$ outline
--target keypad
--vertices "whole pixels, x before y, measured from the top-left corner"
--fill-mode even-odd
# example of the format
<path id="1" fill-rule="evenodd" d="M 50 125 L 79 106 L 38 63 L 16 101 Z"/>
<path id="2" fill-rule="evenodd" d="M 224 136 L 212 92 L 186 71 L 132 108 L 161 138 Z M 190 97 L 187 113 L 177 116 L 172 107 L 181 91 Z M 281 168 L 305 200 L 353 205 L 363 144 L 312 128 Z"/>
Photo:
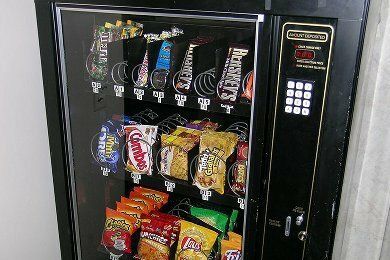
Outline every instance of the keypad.
<path id="1" fill-rule="evenodd" d="M 289 114 L 308 116 L 310 115 L 310 110 L 312 102 L 312 93 L 314 85 L 314 82 L 307 81 L 303 80 L 287 79 L 287 85 L 285 103 L 285 107 L 284 111 Z"/>

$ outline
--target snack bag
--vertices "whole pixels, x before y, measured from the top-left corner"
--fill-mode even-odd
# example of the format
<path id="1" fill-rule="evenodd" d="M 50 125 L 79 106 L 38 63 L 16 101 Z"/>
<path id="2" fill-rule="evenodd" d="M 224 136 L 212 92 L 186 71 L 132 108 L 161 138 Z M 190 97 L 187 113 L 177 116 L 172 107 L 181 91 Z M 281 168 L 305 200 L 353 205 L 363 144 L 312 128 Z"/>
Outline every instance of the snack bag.
<path id="1" fill-rule="evenodd" d="M 249 146 L 248 142 L 243 141 L 239 141 L 237 147 L 237 163 L 235 169 L 234 167 L 232 186 L 233 190 L 244 194 L 245 193 L 246 183 L 247 163 L 248 157 L 248 150 Z"/>
<path id="2" fill-rule="evenodd" d="M 149 209 L 147 205 L 145 203 L 124 197 L 121 197 L 121 201 L 120 202 L 126 205 L 134 208 L 138 210 L 142 211 L 143 214 L 147 214 L 153 209 Z"/>
<path id="3" fill-rule="evenodd" d="M 134 188 L 134 191 L 139 193 L 146 197 L 153 199 L 157 204 L 159 209 L 168 202 L 169 195 L 163 192 L 158 191 L 138 186 Z"/>
<path id="4" fill-rule="evenodd" d="M 230 132 L 221 132 L 207 131 L 201 134 L 199 155 L 197 169 L 195 176 L 194 183 L 196 185 L 201 189 L 213 189 L 219 193 L 224 194 L 225 179 L 226 171 L 226 159 L 233 153 L 238 140 L 238 135 Z"/>
<path id="5" fill-rule="evenodd" d="M 231 231 L 233 230 L 236 223 L 236 221 L 238 217 L 238 210 L 236 210 L 234 209 L 231 214 L 229 219 L 228 230 Z"/>
<path id="6" fill-rule="evenodd" d="M 127 158 L 128 156 L 126 168 L 130 171 L 134 173 L 151 175 L 152 173 L 153 158 L 152 153 L 152 147 L 156 139 L 157 130 L 157 126 L 143 125 L 130 125 L 125 127 L 126 136 Z"/>
<path id="7" fill-rule="evenodd" d="M 245 87 L 241 96 L 243 98 L 249 102 L 252 100 L 253 92 L 253 79 L 254 75 L 252 70 L 249 74 L 247 81 L 245 85 Z"/>
<path id="8" fill-rule="evenodd" d="M 140 193 L 135 191 L 131 191 L 133 192 L 130 192 L 129 198 L 136 201 L 140 202 L 146 205 L 149 211 L 154 210 L 160 209 L 159 208 L 159 206 L 157 202 L 151 198 L 147 197 Z"/>
<path id="9" fill-rule="evenodd" d="M 241 241 L 242 237 L 240 235 L 230 232 L 229 233 L 229 240 L 222 240 L 221 245 L 221 260 L 241 260 L 242 255 L 241 250 L 242 244 L 241 246 Z"/>
<path id="10" fill-rule="evenodd" d="M 135 208 L 120 202 L 116 202 L 116 207 L 117 205 L 116 211 L 120 212 L 135 218 L 136 220 L 135 226 L 138 228 L 140 227 L 141 223 L 141 215 L 143 214 L 142 210 Z"/>
<path id="11" fill-rule="evenodd" d="M 208 209 L 195 207 L 191 207 L 190 210 L 191 215 L 199 219 L 220 231 L 220 233 L 218 237 L 218 246 L 220 250 L 220 242 L 223 238 L 225 235 L 229 218 L 227 215 L 217 211 Z"/>
<path id="12" fill-rule="evenodd" d="M 107 250 L 112 250 L 114 249 L 119 251 L 122 253 L 131 253 L 131 236 L 135 230 L 135 226 L 136 220 L 134 217 L 118 212 L 109 208 L 106 208 L 106 220 L 103 233 L 101 244 L 107 248 Z"/>
<path id="13" fill-rule="evenodd" d="M 171 245 L 175 243 L 179 235 L 180 231 L 180 218 L 177 217 L 172 215 L 163 213 L 158 211 L 152 211 L 150 214 L 151 217 L 158 218 L 162 220 L 171 222 L 173 227 L 173 230 L 171 238 Z"/>
<path id="14" fill-rule="evenodd" d="M 174 135 L 170 135 L 162 134 L 161 139 L 161 146 L 162 144 L 161 154 L 160 169 L 162 174 L 170 176 L 179 179 L 184 180 L 188 180 L 188 164 L 189 166 L 188 152 L 196 146 L 199 141 L 198 137 L 188 133 L 182 132 L 179 134 L 186 135 L 191 135 L 195 137 L 191 138 L 187 138 Z"/>
<path id="15" fill-rule="evenodd" d="M 186 127 L 189 128 L 200 130 L 202 131 L 207 130 L 214 130 L 214 131 L 218 129 L 219 125 L 210 121 L 202 120 L 195 120 L 186 124 Z"/>
<path id="16" fill-rule="evenodd" d="M 169 260 L 171 240 L 173 229 L 172 224 L 163 220 L 152 217 L 142 219 L 140 238 L 138 245 L 138 255 L 140 259 L 145 260 Z"/>
<path id="17" fill-rule="evenodd" d="M 196 139 L 196 142 L 199 142 L 202 131 L 201 131 L 197 129 L 184 127 L 182 126 L 177 126 L 177 128 L 170 134 L 173 135 L 178 136 L 184 138 L 192 138 Z"/>
<path id="18" fill-rule="evenodd" d="M 181 219 L 181 229 L 176 253 L 175 260 L 207 260 L 210 253 L 218 235 L 216 232 L 209 229 Z"/>

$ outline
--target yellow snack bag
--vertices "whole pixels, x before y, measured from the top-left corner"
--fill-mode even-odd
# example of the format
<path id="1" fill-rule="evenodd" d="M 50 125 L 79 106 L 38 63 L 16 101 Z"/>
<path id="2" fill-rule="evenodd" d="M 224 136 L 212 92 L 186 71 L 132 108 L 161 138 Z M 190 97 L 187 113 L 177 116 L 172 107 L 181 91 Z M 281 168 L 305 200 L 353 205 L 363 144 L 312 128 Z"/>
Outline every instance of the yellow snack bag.
<path id="1" fill-rule="evenodd" d="M 184 220 L 180 220 L 181 227 L 177 249 L 175 256 L 175 260 L 207 260 L 210 253 L 218 235 L 218 233 L 209 229 Z"/>
<path id="2" fill-rule="evenodd" d="M 202 133 L 200 140 L 200 146 L 197 170 L 195 176 L 194 184 L 203 189 L 213 189 L 222 195 L 224 192 L 226 169 L 226 159 L 233 153 L 238 141 L 238 135 L 230 132 L 221 132 L 207 131 Z"/>

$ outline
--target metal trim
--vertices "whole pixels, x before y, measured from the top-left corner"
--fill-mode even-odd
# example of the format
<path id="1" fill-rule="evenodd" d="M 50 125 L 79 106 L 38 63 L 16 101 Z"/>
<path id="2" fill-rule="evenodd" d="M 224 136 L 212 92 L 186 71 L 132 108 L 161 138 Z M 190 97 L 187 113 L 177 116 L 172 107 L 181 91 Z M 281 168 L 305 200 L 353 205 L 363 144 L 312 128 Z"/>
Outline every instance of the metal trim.
<path id="1" fill-rule="evenodd" d="M 56 17 L 56 29 L 57 29 L 54 33 L 58 40 L 58 46 L 60 60 L 61 78 L 62 97 L 63 103 L 63 111 L 65 119 L 64 123 L 67 140 L 68 156 L 70 177 L 71 195 L 73 206 L 73 215 L 75 232 L 76 244 L 76 250 L 78 259 L 82 259 L 81 254 L 81 250 L 80 231 L 78 218 L 77 195 L 75 183 L 75 175 L 72 155 L 73 155 L 72 139 L 71 134 L 70 123 L 69 100 L 68 102 L 67 81 L 65 59 L 64 47 L 61 14 L 61 10 L 57 7 L 55 7 Z"/>

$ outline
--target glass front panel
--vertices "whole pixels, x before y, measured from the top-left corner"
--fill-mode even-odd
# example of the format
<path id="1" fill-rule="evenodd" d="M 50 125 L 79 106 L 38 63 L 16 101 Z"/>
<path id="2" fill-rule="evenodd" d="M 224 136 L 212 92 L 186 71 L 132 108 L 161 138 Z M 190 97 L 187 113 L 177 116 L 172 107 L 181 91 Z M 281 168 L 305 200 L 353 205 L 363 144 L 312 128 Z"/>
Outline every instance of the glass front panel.
<path id="1" fill-rule="evenodd" d="M 144 259 L 224 259 L 240 259 L 234 257 L 240 254 L 243 229 L 248 148 L 253 80 L 256 22 L 215 18 L 144 14 L 125 14 L 71 10 L 60 11 L 60 29 L 62 33 L 65 85 L 64 90 L 68 103 L 69 118 L 68 122 L 74 177 L 76 210 L 82 259 L 130 259 L 137 257 Z"/>

